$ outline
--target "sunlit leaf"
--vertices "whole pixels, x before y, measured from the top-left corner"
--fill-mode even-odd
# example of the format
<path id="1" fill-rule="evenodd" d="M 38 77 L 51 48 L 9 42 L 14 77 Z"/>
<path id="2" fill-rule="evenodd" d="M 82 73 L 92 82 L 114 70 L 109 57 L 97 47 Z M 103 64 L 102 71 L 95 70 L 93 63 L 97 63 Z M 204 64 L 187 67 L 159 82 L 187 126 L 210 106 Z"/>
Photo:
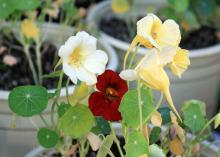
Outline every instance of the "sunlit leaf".
<path id="1" fill-rule="evenodd" d="M 136 157 L 144 154 L 148 154 L 148 147 L 147 142 L 144 136 L 140 132 L 136 131 L 135 131 L 131 133 L 129 133 L 128 137 L 128 141 L 124 147 L 126 151 L 126 157 Z"/>
<path id="2" fill-rule="evenodd" d="M 136 128 L 139 126 L 140 122 L 139 114 L 138 99 L 138 94 L 137 90 L 129 90 L 124 96 L 121 102 L 121 104 L 119 108 L 120 113 L 121 111 L 123 121 L 127 126 L 131 127 Z M 144 122 L 144 121 L 150 114 L 153 111 L 154 107 L 152 103 L 153 102 L 151 94 L 151 91 L 145 88 L 142 88 L 141 91 L 141 96 L 142 110 L 142 114 L 143 124 Z"/>
<path id="3" fill-rule="evenodd" d="M 95 122 L 94 117 L 88 107 L 84 105 L 76 105 L 72 107 L 60 118 L 59 123 L 59 128 L 62 132 L 64 135 L 74 137 L 72 138 L 77 138 L 81 137 L 85 135 L 90 131 L 93 126 Z"/>
<path id="4" fill-rule="evenodd" d="M 149 146 L 149 157 L 166 157 L 166 156 L 163 151 L 158 145 L 154 144 L 153 144 Z"/>

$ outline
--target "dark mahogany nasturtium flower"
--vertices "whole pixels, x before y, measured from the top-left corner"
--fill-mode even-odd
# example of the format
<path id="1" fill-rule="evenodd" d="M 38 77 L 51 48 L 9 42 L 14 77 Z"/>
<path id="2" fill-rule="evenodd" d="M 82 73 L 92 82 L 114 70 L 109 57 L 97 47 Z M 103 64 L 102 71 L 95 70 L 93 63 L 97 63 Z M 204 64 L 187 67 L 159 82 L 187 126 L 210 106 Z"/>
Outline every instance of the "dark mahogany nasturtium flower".
<path id="1" fill-rule="evenodd" d="M 97 80 L 96 87 L 98 91 L 96 91 L 90 95 L 89 100 L 89 107 L 92 112 L 95 116 L 102 116 L 104 119 L 112 121 L 117 121 L 121 120 L 121 115 L 119 111 L 118 110 L 121 100 L 124 94 L 128 91 L 128 87 L 126 81 L 120 78 L 119 74 L 111 70 L 106 70 L 103 74 L 98 76 Z"/>

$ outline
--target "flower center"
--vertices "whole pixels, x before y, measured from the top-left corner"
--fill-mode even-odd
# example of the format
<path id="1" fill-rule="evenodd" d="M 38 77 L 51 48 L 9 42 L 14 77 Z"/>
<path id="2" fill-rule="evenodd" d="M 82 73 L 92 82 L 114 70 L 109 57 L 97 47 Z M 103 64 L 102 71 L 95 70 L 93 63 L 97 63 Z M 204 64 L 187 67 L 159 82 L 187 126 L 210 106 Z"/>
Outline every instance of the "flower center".
<path id="1" fill-rule="evenodd" d="M 81 49 L 82 48 L 78 47 L 74 49 L 69 58 L 69 64 L 72 65 L 76 65 L 76 66 L 80 64 L 81 64 L 81 57 L 82 59 Z"/>
<path id="2" fill-rule="evenodd" d="M 118 92 L 114 89 L 110 87 L 106 89 L 106 96 L 107 96 L 109 100 L 113 100 L 117 99 L 118 95 Z"/>
<path id="3" fill-rule="evenodd" d="M 157 33 L 156 32 L 152 32 L 151 35 L 153 38 L 154 39 L 158 38 L 157 37 Z"/>

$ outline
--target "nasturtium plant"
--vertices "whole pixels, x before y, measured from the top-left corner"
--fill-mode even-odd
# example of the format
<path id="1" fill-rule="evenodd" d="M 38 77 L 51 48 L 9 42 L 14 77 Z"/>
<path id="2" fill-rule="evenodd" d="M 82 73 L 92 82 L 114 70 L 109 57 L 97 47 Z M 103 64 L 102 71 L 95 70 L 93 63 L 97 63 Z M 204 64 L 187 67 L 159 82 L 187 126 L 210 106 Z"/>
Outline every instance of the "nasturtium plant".
<path id="1" fill-rule="evenodd" d="M 161 128 L 159 127 L 154 127 L 151 131 L 149 139 L 150 143 L 150 144 L 154 144 L 155 143 L 159 140 L 161 132 Z"/>
<path id="2" fill-rule="evenodd" d="M 14 1 L 16 2 L 15 7 L 17 10 L 23 10 L 21 11 L 26 10 L 34 10 L 35 9 L 40 5 L 41 1 L 37 0 L 17 0 L 19 1 Z"/>
<path id="3" fill-rule="evenodd" d="M 107 134 L 109 134 L 111 131 L 108 121 L 107 122 L 104 118 L 100 117 L 96 117 L 97 128 L 98 126 L 102 131 L 102 133 Z"/>
<path id="4" fill-rule="evenodd" d="M 122 99 L 121 106 L 120 104 L 119 111 L 120 111 L 122 115 L 123 121 L 126 125 L 133 128 L 137 128 L 138 127 L 140 123 L 139 114 L 140 114 L 138 104 L 138 91 L 136 90 L 129 90 L 124 96 Z M 142 115 L 143 123 L 153 110 L 154 109 L 153 102 L 151 94 L 151 90 L 146 88 L 142 88 L 141 91 Z"/>
<path id="5" fill-rule="evenodd" d="M 200 131 L 204 126 L 206 122 L 206 119 L 203 117 L 205 116 L 204 109 L 204 103 L 196 100 L 188 100 L 190 101 L 186 101 L 183 105 L 182 110 L 184 117 L 184 124 L 188 127 L 189 127 L 192 132 L 194 133 Z"/>
<path id="6" fill-rule="evenodd" d="M 13 11 L 14 13 L 14 9 L 15 5 L 13 5 L 13 0 L 0 0 L 0 19 L 2 19 L 7 18 Z"/>
<path id="7" fill-rule="evenodd" d="M 137 131 L 132 131 L 134 132 L 129 133 L 128 138 L 128 140 L 125 146 L 124 147 L 126 151 L 126 157 L 137 157 L 144 154 L 148 154 L 148 145 L 146 139 L 143 134 Z"/>
<path id="8" fill-rule="evenodd" d="M 68 109 L 68 110 L 59 120 L 59 128 L 63 133 L 64 135 L 73 137 L 74 138 L 79 138 L 87 134 L 91 129 L 95 123 L 95 119 L 91 112 L 87 106 L 80 104 L 78 104 L 74 106 Z"/>
<path id="9" fill-rule="evenodd" d="M 215 116 L 214 124 L 215 130 L 220 124 L 220 113 L 219 113 Z"/>
<path id="10" fill-rule="evenodd" d="M 163 151 L 162 148 L 161 148 L 157 145 L 155 144 L 153 144 L 149 146 L 149 157 L 166 157 L 166 156 Z"/>
<path id="11" fill-rule="evenodd" d="M 108 155 L 106 154 L 108 154 L 110 149 L 112 145 L 114 140 L 114 136 L 113 135 L 110 135 L 106 136 L 106 137 L 102 143 L 102 144 L 98 152 L 96 157 L 104 157 Z"/>
<path id="12" fill-rule="evenodd" d="M 31 117 L 31 116 L 39 114 L 47 107 L 48 103 L 48 95 L 47 91 L 44 87 L 40 86 L 19 86 L 21 87 L 17 87 L 12 90 L 8 98 L 9 104 L 10 109 L 15 113 L 20 116 L 27 117 Z"/>
<path id="13" fill-rule="evenodd" d="M 58 116 L 61 117 L 67 112 L 65 111 L 69 111 L 67 110 L 72 106 L 70 104 L 62 103 L 58 106 L 58 110 L 57 113 L 58 111 Z"/>
<path id="14" fill-rule="evenodd" d="M 171 122 L 170 112 L 171 110 L 167 107 L 162 107 L 157 110 L 160 112 L 162 119 L 162 124 L 166 124 Z"/>
<path id="15" fill-rule="evenodd" d="M 44 147 L 47 148 L 51 148 L 55 146 L 58 142 L 59 140 L 59 136 L 55 131 L 45 128 L 41 128 L 38 132 L 37 136 L 39 144 Z"/>

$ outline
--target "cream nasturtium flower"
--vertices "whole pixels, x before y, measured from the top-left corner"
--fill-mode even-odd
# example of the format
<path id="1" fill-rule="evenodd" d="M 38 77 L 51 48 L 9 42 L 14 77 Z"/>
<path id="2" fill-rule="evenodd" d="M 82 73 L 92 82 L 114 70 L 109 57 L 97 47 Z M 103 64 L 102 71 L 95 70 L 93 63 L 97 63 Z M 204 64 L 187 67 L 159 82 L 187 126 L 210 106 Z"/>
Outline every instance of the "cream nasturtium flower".
<path id="1" fill-rule="evenodd" d="M 39 29 L 34 21 L 28 19 L 24 19 L 26 20 L 22 21 L 21 26 L 21 31 L 24 36 L 28 38 L 32 38 L 34 39 L 38 38 L 39 34 Z"/>
<path id="2" fill-rule="evenodd" d="M 124 79 L 129 81 L 138 80 L 138 79 L 142 80 L 145 85 L 152 89 L 158 90 L 162 91 L 165 95 L 169 104 L 180 119 L 181 119 L 174 105 L 170 92 L 170 82 L 168 77 L 163 67 L 172 61 L 175 54 L 172 52 L 176 52 L 171 48 L 173 47 L 165 47 L 160 50 L 159 52 L 156 48 L 151 49 L 149 52 L 148 51 L 142 60 L 140 62 L 135 69 L 131 69 L 125 70 L 120 73 L 120 77 Z"/>
<path id="3" fill-rule="evenodd" d="M 59 52 L 59 56 L 60 56 L 62 60 L 64 73 L 68 76 L 69 76 L 73 83 L 77 84 L 77 79 L 78 79 L 83 82 L 84 82 L 88 85 L 92 85 L 96 83 L 97 81 L 96 75 L 98 74 L 102 74 L 105 70 L 106 65 L 108 61 L 108 57 L 106 53 L 104 51 L 100 50 L 96 50 L 96 43 L 97 41 L 95 37 L 89 35 L 88 33 L 84 32 L 78 32 L 75 36 L 71 36 L 65 43 L 65 44 L 60 47 Z"/>
<path id="4" fill-rule="evenodd" d="M 177 23 L 173 20 L 169 19 L 162 23 L 162 21 L 155 15 L 151 13 L 137 22 L 137 34 L 128 50 L 129 52 L 139 43 L 143 45 L 148 48 L 152 48 L 155 47 L 159 49 L 159 50 L 163 48 L 164 47 L 171 46 L 175 48 L 173 54 L 175 54 L 172 61 L 169 65 L 170 68 L 173 74 L 178 76 L 181 77 L 181 74 L 187 69 L 190 64 L 189 55 L 188 51 L 180 48 L 179 45 L 181 39 L 181 35 L 179 27 Z M 163 55 L 161 51 L 161 56 L 165 55 L 164 54 Z"/>
<path id="5" fill-rule="evenodd" d="M 178 46 L 180 42 L 181 38 L 181 35 L 179 27 L 177 23 L 173 20 L 169 19 L 163 22 L 155 15 L 151 13 L 137 22 L 137 36 L 149 42 L 149 45 L 146 46 L 148 46 L 150 45 L 157 48 L 165 46 Z M 139 40 L 140 44 L 142 41 L 143 40 Z"/>

